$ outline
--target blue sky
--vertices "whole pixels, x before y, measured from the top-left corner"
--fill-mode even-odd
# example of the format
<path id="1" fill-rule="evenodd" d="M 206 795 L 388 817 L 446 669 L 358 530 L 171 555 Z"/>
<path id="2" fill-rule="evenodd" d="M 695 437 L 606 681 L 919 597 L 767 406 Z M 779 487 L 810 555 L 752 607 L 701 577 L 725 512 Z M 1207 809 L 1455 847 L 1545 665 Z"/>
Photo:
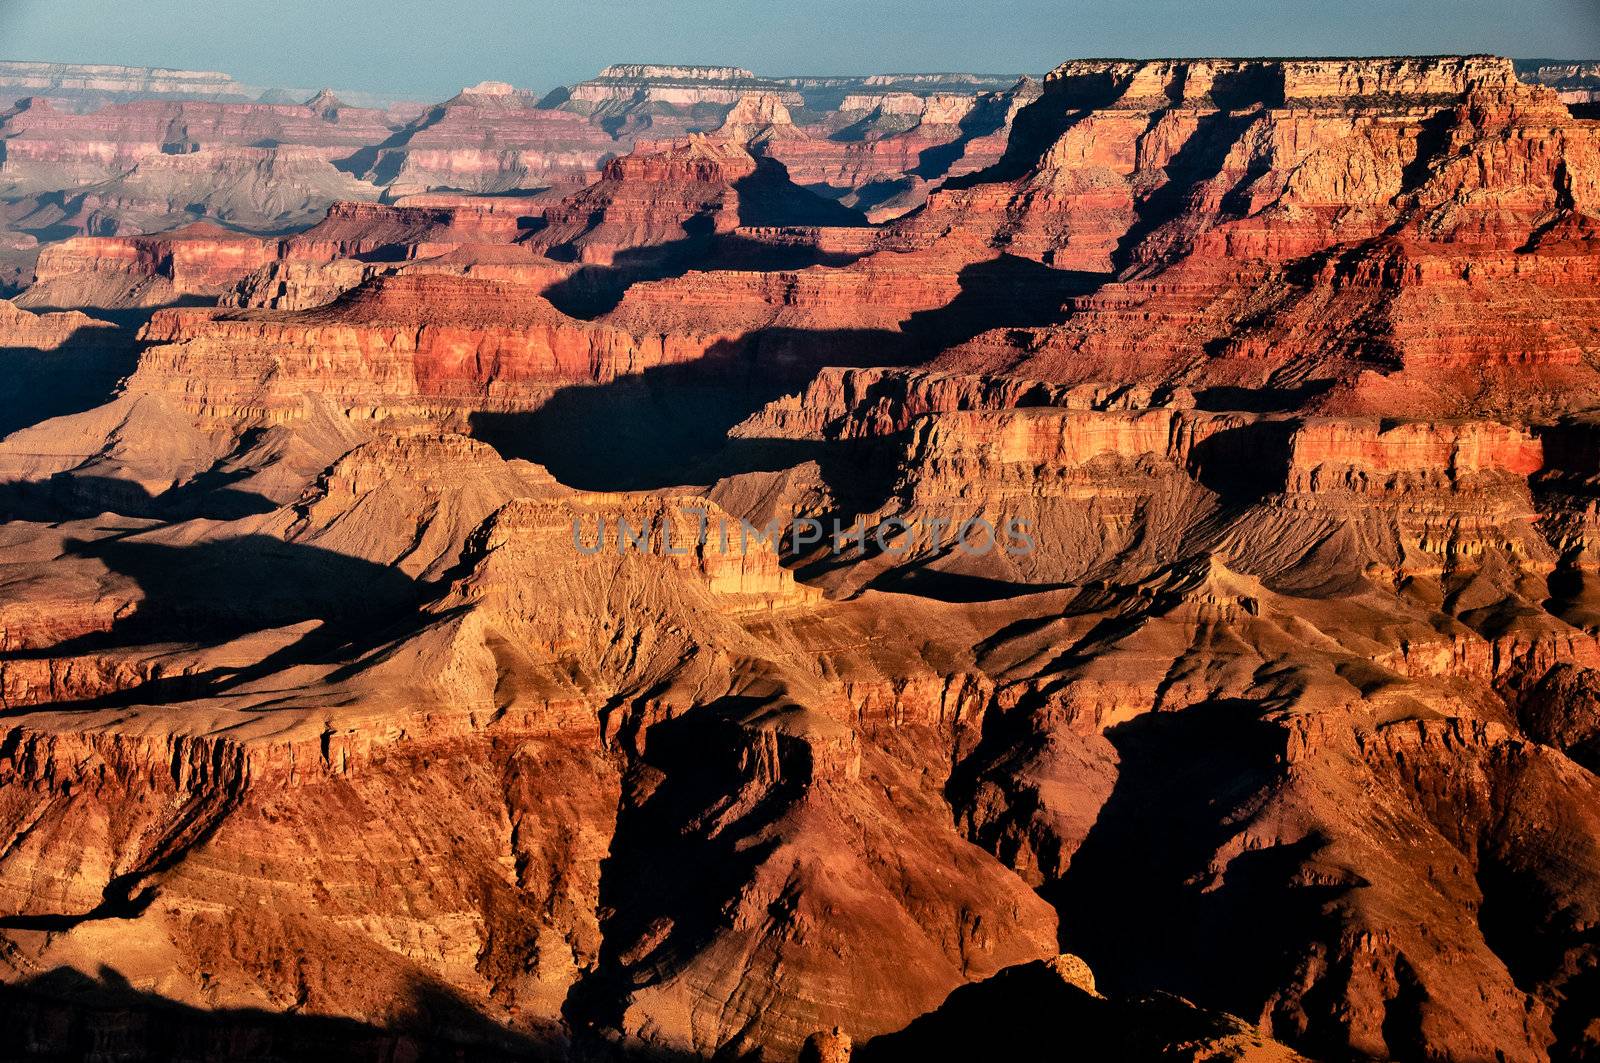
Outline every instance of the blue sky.
<path id="1" fill-rule="evenodd" d="M 493 78 L 540 90 L 583 78 L 610 61 L 719 62 L 767 73 L 840 73 L 964 69 L 999 73 L 1044 71 L 1064 58 L 1101 56 L 1378 54 L 1486 51 L 1525 57 L 1600 58 L 1600 0 L 847 0 L 200 0 L 0 0 L 0 57 L 222 69 L 253 85 L 335 86 L 440 99 L 465 84 Z"/>

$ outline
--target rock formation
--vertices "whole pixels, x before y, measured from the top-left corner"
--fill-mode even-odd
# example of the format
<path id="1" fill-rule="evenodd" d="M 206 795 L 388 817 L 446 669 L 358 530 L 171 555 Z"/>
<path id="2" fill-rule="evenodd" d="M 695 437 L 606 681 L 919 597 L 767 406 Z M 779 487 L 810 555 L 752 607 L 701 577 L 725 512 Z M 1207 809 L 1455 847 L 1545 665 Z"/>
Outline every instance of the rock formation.
<path id="1" fill-rule="evenodd" d="M 361 94 L 249 90 L 221 74 L 22 63 L 0 68 L 0 220 L 28 240 L 68 227 L 86 235 L 147 235 L 200 219 L 259 234 L 302 227 L 336 202 L 383 198 L 391 201 L 430 192 L 567 194 L 591 180 L 608 159 L 628 154 L 638 142 L 712 132 L 797 167 L 802 183 L 886 218 L 911 208 L 945 177 L 981 166 L 1000 152 L 1009 110 L 996 79 L 954 75 L 772 79 L 731 68 L 623 65 L 543 99 L 507 83 L 482 82 L 435 106 L 388 105 Z M 761 144 L 790 141 L 790 151 L 766 151 Z M 16 261 L 32 263 L 24 247 Z"/>
<path id="2" fill-rule="evenodd" d="M 164 96 L 243 100 L 251 98 L 249 91 L 230 76 L 222 72 L 121 66 L 105 64 L 67 64 L 0 60 L 0 95 L 30 95 L 44 93 L 57 96 L 102 98 Z"/>
<path id="3" fill-rule="evenodd" d="M 76 1058 L 116 1037 L 146 1055 L 526 1058 L 997 1059 L 1076 1051 L 1092 1059 L 1578 1060 L 1596 1053 L 1600 853 L 1600 125 L 1557 94 L 1588 74 L 1464 58 L 1070 61 L 1039 82 L 979 77 L 761 78 L 742 68 L 626 65 L 544 100 L 495 82 L 403 119 L 319 93 L 303 105 L 129 100 L 90 111 L 33 102 L 6 114 L 7 222 L 45 219 L 31 285 L 0 309 L 0 357 L 31 396 L 0 408 L 0 997 L 31 1045 Z M 197 212 L 222 222 L 132 230 Z"/>

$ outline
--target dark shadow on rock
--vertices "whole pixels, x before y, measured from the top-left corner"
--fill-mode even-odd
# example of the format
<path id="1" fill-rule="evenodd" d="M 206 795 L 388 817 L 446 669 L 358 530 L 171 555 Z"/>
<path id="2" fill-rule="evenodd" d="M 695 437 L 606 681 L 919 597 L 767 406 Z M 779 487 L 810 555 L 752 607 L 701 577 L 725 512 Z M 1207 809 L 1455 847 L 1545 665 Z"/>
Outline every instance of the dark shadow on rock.
<path id="1" fill-rule="evenodd" d="M 737 719 L 765 705 L 766 698 L 729 695 L 652 725 L 639 742 L 637 716 L 626 719 L 619 741 L 644 747 L 627 772 L 610 855 L 602 862 L 599 906 L 603 939 L 597 966 L 569 994 L 564 1014 L 576 1031 L 617 1027 L 630 992 L 664 981 L 698 954 L 728 923 L 730 905 L 777 841 L 759 838 L 763 829 L 788 810 L 804 791 L 811 775 L 810 745 L 778 737 L 776 778 L 766 777 L 751 748 L 758 740 Z M 722 819 L 734 807 L 742 809 L 732 823 Z"/>
<path id="2" fill-rule="evenodd" d="M 828 134 L 827 140 L 837 143 L 862 143 L 870 137 L 880 137 L 904 134 L 914 127 L 915 121 L 909 116 L 883 116 L 881 111 L 875 110 L 860 119 Z"/>
<path id="3" fill-rule="evenodd" d="M 733 182 L 732 186 L 738 197 L 738 219 L 740 225 L 753 227 L 828 226 L 858 227 L 867 225 L 866 219 L 861 213 L 833 200 L 819 196 L 793 183 L 785 166 L 775 158 L 759 154 L 755 156 L 756 168 L 754 172 Z"/>
<path id="4" fill-rule="evenodd" d="M 909 171 L 909 175 L 931 182 L 943 177 L 964 154 L 971 141 L 992 135 L 1003 127 L 1009 105 L 1005 99 L 984 99 L 959 120 L 958 135 L 953 141 L 926 149 L 919 153 L 917 165 Z"/>
<path id="5" fill-rule="evenodd" d="M 143 872 L 116 876 L 104 888 L 102 901 L 93 908 L 81 914 L 50 913 L 40 914 L 23 914 L 0 916 L 0 930 L 21 930 L 61 933 L 88 922 L 110 919 L 133 919 L 143 913 L 155 897 L 155 886 L 139 887 L 144 877 Z"/>
<path id="6" fill-rule="evenodd" d="M 448 116 L 448 108 L 441 104 L 432 107 L 403 126 L 393 131 L 391 135 L 379 143 L 363 147 L 346 157 L 330 161 L 332 165 L 342 172 L 381 185 L 389 183 L 397 176 L 405 158 L 403 150 L 414 135 L 437 124 Z"/>
<path id="7" fill-rule="evenodd" d="M 481 413 L 471 416 L 471 434 L 493 445 L 503 456 L 538 461 L 566 485 L 595 490 L 633 490 L 711 482 L 723 473 L 707 463 L 725 445 L 727 431 L 769 402 L 799 387 L 823 364 L 887 364 L 903 338 L 883 330 L 823 330 L 769 329 L 715 344 L 704 358 L 691 362 L 657 367 L 603 384 L 561 388 L 538 410 L 514 414 Z M 731 472 L 742 459 L 735 447 Z"/>
<path id="8" fill-rule="evenodd" d="M 1204 340 L 1203 349 L 1210 358 L 1256 357 L 1247 349 L 1252 340 L 1282 334 L 1284 318 L 1292 319 L 1303 300 L 1327 289 L 1326 273 L 1333 271 L 1335 287 L 1352 282 L 1360 285 L 1361 271 L 1369 267 L 1374 253 L 1383 254 L 1383 236 L 1369 240 L 1319 250 L 1279 265 L 1271 277 L 1284 290 L 1265 305 L 1234 321 L 1226 333 Z M 1217 388 L 1208 390 L 1205 408 L 1220 409 L 1219 401 L 1237 401 L 1235 408 L 1263 411 L 1294 408 L 1294 404 L 1306 403 L 1334 389 L 1339 376 L 1312 377 L 1317 360 L 1327 356 L 1353 360 L 1382 374 L 1397 371 L 1404 365 L 1387 324 L 1381 321 L 1364 321 L 1343 332 L 1334 346 L 1300 343 L 1288 363 L 1275 370 L 1252 398 L 1240 395 L 1241 388 Z M 1311 358 L 1311 365 L 1295 364 L 1303 358 Z M 1291 334 L 1297 326 L 1291 321 L 1288 327 Z"/>
<path id="9" fill-rule="evenodd" d="M 1592 965 L 1579 971 L 1563 984 L 1561 998 L 1556 1004 L 1552 1026 L 1557 1041 L 1553 1057 L 1569 1063 L 1590 1063 L 1600 1057 L 1600 1031 L 1595 1028 L 1595 1017 L 1600 1014 L 1600 966 Z M 1596 108 L 1595 118 L 1600 118 L 1600 107 Z"/>
<path id="10" fill-rule="evenodd" d="M 1205 100 L 1221 110 L 1239 110 L 1258 105 L 1268 109 L 1284 107 L 1286 102 L 1286 86 L 1282 68 L 1274 64 L 1258 64 L 1218 73 Z"/>
<path id="11" fill-rule="evenodd" d="M 993 166 L 947 181 L 944 188 L 963 189 L 989 183 L 1015 181 L 1033 169 L 1047 150 L 1075 125 L 1094 112 L 1112 104 L 1123 91 L 1123 84 L 1108 72 L 1060 77 L 1049 83 L 1041 96 L 1017 111 L 1004 154 Z"/>
<path id="12" fill-rule="evenodd" d="M 92 518 L 108 512 L 130 517 L 168 521 L 201 518 L 227 521 L 270 512 L 278 505 L 264 496 L 230 486 L 248 473 L 209 473 L 155 496 L 136 482 L 111 477 L 62 472 L 40 480 L 0 482 L 0 523 L 15 520 L 50 523 Z"/>
<path id="13" fill-rule="evenodd" d="M 856 256 L 822 252 L 801 242 L 787 245 L 764 244 L 734 232 L 716 232 L 718 205 L 710 204 L 681 223 L 683 236 L 649 245 L 625 248 L 617 252 L 609 265 L 586 265 L 567 278 L 550 285 L 542 294 L 568 315 L 590 320 L 614 308 L 628 288 L 637 283 L 680 276 L 692 269 L 706 271 L 725 269 L 775 270 L 846 264 Z M 755 170 L 728 186 L 736 198 L 738 226 L 760 228 L 855 227 L 867 225 L 863 214 L 792 183 L 783 164 L 773 157 L 757 154 Z M 548 248 L 545 255 L 558 261 L 576 261 L 581 257 L 583 237 L 606 221 L 606 208 L 595 209 L 584 232 Z"/>
<path id="14" fill-rule="evenodd" d="M 1415 141 L 1415 152 L 1402 169 L 1400 198 L 1416 190 L 1427 178 L 1434 164 L 1439 161 L 1449 146 L 1451 133 L 1459 121 L 1456 110 L 1453 106 L 1441 109 L 1421 122 L 1419 134 Z"/>
<path id="15" fill-rule="evenodd" d="M 919 363 L 992 327 L 1025 327 L 1058 321 L 1064 301 L 1102 278 L 1056 269 L 1014 256 L 1002 255 L 961 269 L 958 296 L 941 308 L 911 314 L 897 330 L 764 328 L 713 345 L 699 360 L 649 369 L 605 384 L 564 387 L 538 410 L 514 414 L 481 413 L 471 417 L 471 433 L 506 455 L 539 462 L 566 485 L 597 490 L 631 490 L 707 482 L 725 473 L 707 475 L 706 460 L 723 447 L 726 431 L 774 399 L 800 388 L 825 366 L 893 366 Z"/>
<path id="16" fill-rule="evenodd" d="M 1292 976 L 1293 947 L 1332 932 L 1323 907 L 1350 887 L 1296 883 L 1296 871 L 1321 845 L 1315 838 L 1237 856 L 1217 878 L 1208 869 L 1215 853 L 1238 828 L 1234 818 L 1271 787 L 1282 771 L 1283 731 L 1260 718 L 1261 706 L 1247 702 L 1214 702 L 1172 712 L 1149 712 L 1105 732 L 1121 759 L 1116 782 L 1092 829 L 1074 854 L 1064 878 L 1040 890 L 1060 911 L 1062 947 L 1086 959 L 1104 987 L 1115 994 L 1164 990 L 1239 1015 L 1258 1015 L 1272 991 Z"/>
<path id="17" fill-rule="evenodd" d="M 0 348 L 0 371 L 5 383 L 0 388 L 0 438 L 52 418 L 86 411 L 108 402 L 121 380 L 135 369 L 138 354 L 130 330 L 84 327 L 75 330 L 58 348 L 47 350 L 23 347 Z"/>
<path id="18" fill-rule="evenodd" d="M 1107 278 L 1103 274 L 1057 269 L 1020 256 L 1003 254 L 963 267 L 958 275 L 959 291 L 954 299 L 940 308 L 913 313 L 901 326 L 905 343 L 916 360 L 924 360 L 991 330 L 1050 326 L 1061 322 L 1065 315 L 1064 306 L 1068 300 L 1094 292 Z"/>
<path id="19" fill-rule="evenodd" d="M 201 630 L 219 641 L 265 627 L 277 627 L 313 619 L 341 627 L 361 627 L 375 616 L 415 603 L 418 585 L 398 569 L 340 553 L 260 535 L 244 536 L 173 546 L 126 537 L 70 543 L 70 553 L 99 559 L 110 569 L 136 581 L 147 596 L 142 606 L 115 634 L 126 633 L 134 645 L 154 641 L 163 636 Z"/>
<path id="20" fill-rule="evenodd" d="M 1114 270 L 1119 273 L 1137 264 L 1141 245 L 1165 225 L 1184 214 L 1191 199 L 1202 186 L 1220 173 L 1234 145 L 1260 116 L 1255 112 L 1233 113 L 1222 110 L 1200 117 L 1195 129 L 1163 169 L 1168 179 L 1147 195 L 1135 200 L 1133 222 L 1120 238 L 1111 256 Z"/>
<path id="21" fill-rule="evenodd" d="M 95 325 L 78 328 L 55 350 L 22 347 L 0 348 L 0 373 L 5 384 L 0 389 L 0 438 L 56 417 L 80 413 L 104 404 L 113 398 L 122 380 L 136 369 L 139 353 L 146 345 L 136 337 L 159 308 L 212 305 L 216 300 L 197 296 L 186 296 L 157 307 L 112 308 L 35 306 L 27 308 L 30 313 L 44 314 L 77 310 L 110 327 Z"/>
<path id="22" fill-rule="evenodd" d="M 217 298 L 186 293 L 166 302 L 151 306 L 123 307 L 32 305 L 26 307 L 30 312 L 39 314 L 59 312 L 79 311 L 97 320 L 109 322 L 121 330 L 130 342 L 135 342 L 138 331 L 160 310 L 176 308 L 208 307 L 217 305 Z"/>
<path id="23" fill-rule="evenodd" d="M 1193 1059 L 1196 1043 L 1239 1033 L 1243 1024 L 1206 1012 L 1177 997 L 1162 994 L 1126 999 L 1110 999 L 1092 994 L 1064 980 L 1047 962 L 1039 961 L 1007 968 L 987 979 L 956 988 L 937 1009 L 898 1031 L 873 1038 L 856 1047 L 852 1063 L 922 1063 L 933 1060 L 993 1060 L 1020 1061 L 1081 1060 L 1085 1063 L 1136 1063 Z"/>
<path id="24" fill-rule="evenodd" d="M 996 578 L 944 570 L 923 564 L 888 570 L 867 584 L 872 590 L 909 594 L 940 601 L 955 603 L 974 603 L 1007 600 L 1061 588 L 1066 584 L 1027 584 Z"/>
<path id="25" fill-rule="evenodd" d="M 110 967 L 102 967 L 97 978 L 62 966 L 18 983 L 0 986 L 0 1014 L 6 1015 L 7 1039 L 2 1053 L 5 1060 L 71 1063 L 114 1058 L 125 1063 L 167 1063 L 178 1060 L 205 1063 L 246 1060 L 258 1063 L 298 1063 L 309 1060 L 340 1060 L 349 1063 L 393 1063 L 398 1060 L 504 1063 L 571 1058 L 558 1032 L 537 1034 L 512 1031 L 493 1022 L 444 986 L 419 980 L 397 1010 L 404 1016 L 384 1027 L 346 1018 L 252 1008 L 198 1008 L 134 987 Z"/>
<path id="26" fill-rule="evenodd" d="M 1192 448 L 1188 461 L 1188 471 L 1203 485 L 1234 505 L 1247 506 L 1285 488 L 1291 454 L 1291 437 L 1299 422 L 1293 419 L 1259 421 L 1220 431 L 1202 440 Z"/>
<path id="27" fill-rule="evenodd" d="M 1216 412 L 1248 412 L 1263 413 L 1290 412 L 1302 409 L 1313 400 L 1327 393 L 1337 383 L 1333 378 L 1314 380 L 1293 388 L 1266 387 L 1256 388 L 1220 385 L 1204 388 L 1194 393 L 1197 409 Z M 1207 353 L 1217 356 L 1225 349 L 1232 336 L 1206 343 Z"/>
<path id="28" fill-rule="evenodd" d="M 111 877 L 102 890 L 102 899 L 95 907 L 81 914 L 63 913 L 19 914 L 0 917 L 0 929 L 32 930 L 53 933 L 68 931 L 81 924 L 101 920 L 123 920 L 138 918 L 156 898 L 158 887 L 156 877 L 178 865 L 188 854 L 209 839 L 238 805 L 244 791 L 243 785 L 224 785 L 210 788 L 183 804 L 162 836 L 150 838 L 144 853 L 136 865 Z"/>
<path id="29" fill-rule="evenodd" d="M 525 458 L 543 464 L 561 483 L 589 490 L 627 490 L 695 483 L 695 467 L 722 444 L 727 430 L 785 390 L 781 383 L 764 384 L 751 378 L 736 361 L 721 380 L 681 367 L 663 367 L 601 385 L 564 387 L 536 411 L 515 414 L 477 413 L 470 418 L 471 434 L 495 447 L 506 458 Z"/>
<path id="30" fill-rule="evenodd" d="M 96 699 L 70 703 L 73 708 L 85 710 L 132 703 L 164 703 L 214 694 L 293 664 L 346 657 L 370 648 L 395 635 L 399 625 L 418 623 L 416 609 L 434 588 L 414 581 L 397 569 L 335 552 L 256 534 L 173 547 L 124 535 L 101 540 L 70 542 L 69 549 L 75 556 L 99 558 L 109 569 L 135 581 L 145 596 L 136 609 L 109 628 L 40 649 L 13 651 L 5 659 L 41 659 L 172 642 L 218 645 L 255 632 L 315 621 L 319 624 L 288 646 L 240 668 L 158 678 Z M 26 707 L 6 712 L 9 716 L 37 710 Z"/>
<path id="31" fill-rule="evenodd" d="M 849 195 L 855 208 L 864 212 L 880 207 L 901 196 L 909 194 L 919 186 L 913 178 L 880 175 L 873 178 L 854 190 L 844 189 L 835 190 L 841 197 Z M 829 186 L 814 186 L 822 189 Z"/>
<path id="32" fill-rule="evenodd" d="M 585 265 L 540 293 L 563 313 L 589 321 L 614 309 L 632 285 L 682 276 L 692 270 L 711 272 L 721 270 L 779 271 L 821 266 L 845 266 L 860 256 L 849 253 L 822 251 L 802 243 L 780 244 L 757 241 L 735 232 L 718 234 L 711 231 L 712 218 L 702 214 L 684 223 L 685 237 L 664 243 L 625 249 L 616 253 L 610 265 Z M 548 256 L 559 261 L 574 261 L 577 251 L 563 245 L 551 249 Z"/>
<path id="33" fill-rule="evenodd" d="M 889 498 L 899 474 L 899 462 L 904 446 L 904 433 L 891 436 L 846 440 L 799 440 L 751 438 L 732 438 L 693 468 L 696 483 L 709 483 L 747 473 L 784 471 L 808 462 L 816 463 L 821 478 L 838 501 L 841 512 L 858 513 L 873 510 Z"/>
<path id="34" fill-rule="evenodd" d="M 1594 1024 L 1600 1013 L 1600 967 L 1594 960 L 1598 937 L 1593 927 L 1578 925 L 1550 914 L 1561 911 L 1565 903 L 1561 885 L 1553 886 L 1547 871 L 1528 864 L 1521 852 L 1493 843 L 1478 847 L 1476 880 L 1483 896 L 1476 918 L 1486 946 L 1503 962 L 1519 989 L 1551 1001 L 1556 1042 L 1551 1048 L 1552 1060 L 1592 1061 L 1600 1044 L 1600 1028 Z M 1418 1059 L 1426 1054 L 1427 1040 L 1416 1019 L 1417 1007 L 1403 1010 L 1412 1020 L 1405 1040 L 1389 1040 L 1391 1048 L 1405 1044 Z M 1414 992 L 1427 995 L 1413 974 Z"/>

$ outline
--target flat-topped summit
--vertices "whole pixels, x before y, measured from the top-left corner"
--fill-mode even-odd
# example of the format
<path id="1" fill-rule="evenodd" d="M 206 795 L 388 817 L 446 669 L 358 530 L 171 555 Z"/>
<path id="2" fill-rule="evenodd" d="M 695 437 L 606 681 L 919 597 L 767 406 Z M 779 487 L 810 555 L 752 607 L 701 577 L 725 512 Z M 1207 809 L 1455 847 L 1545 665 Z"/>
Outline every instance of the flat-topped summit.
<path id="1" fill-rule="evenodd" d="M 249 91 L 230 75 L 219 71 L 202 71 L 107 64 L 77 64 L 8 60 L 0 60 L 0 88 L 20 88 L 61 92 L 165 96 L 182 95 L 209 97 L 245 97 Z"/>
<path id="2" fill-rule="evenodd" d="M 758 77 L 751 71 L 741 68 L 729 66 L 677 65 L 659 64 L 614 64 L 606 67 L 598 74 L 598 79 L 625 80 L 660 80 L 727 81 L 754 80 Z"/>
<path id="3" fill-rule="evenodd" d="M 534 95 L 506 82 L 484 81 L 476 85 L 464 87 L 457 95 L 445 102 L 444 106 L 451 107 L 461 106 L 486 108 L 496 110 L 513 110 L 535 106 L 536 99 Z"/>
<path id="4" fill-rule="evenodd" d="M 1068 60 L 1046 75 L 1046 85 L 1055 85 L 1086 77 L 1109 77 L 1128 99 L 1165 97 L 1175 101 L 1199 100 L 1217 91 L 1248 91 L 1260 98 L 1276 97 L 1282 100 L 1381 97 L 1420 97 L 1459 95 L 1474 86 L 1512 87 L 1518 82 L 1512 60 L 1492 55 L 1465 55 L 1461 56 L 1310 58 L 1169 58 L 1145 60 L 1109 59 Z"/>
<path id="5" fill-rule="evenodd" d="M 937 87 L 963 85 L 981 87 L 1000 82 L 1015 82 L 1017 74 L 989 75 L 966 72 L 921 72 L 917 73 L 889 73 L 868 75 L 860 79 L 862 85 L 872 88 L 894 86 L 929 85 Z"/>

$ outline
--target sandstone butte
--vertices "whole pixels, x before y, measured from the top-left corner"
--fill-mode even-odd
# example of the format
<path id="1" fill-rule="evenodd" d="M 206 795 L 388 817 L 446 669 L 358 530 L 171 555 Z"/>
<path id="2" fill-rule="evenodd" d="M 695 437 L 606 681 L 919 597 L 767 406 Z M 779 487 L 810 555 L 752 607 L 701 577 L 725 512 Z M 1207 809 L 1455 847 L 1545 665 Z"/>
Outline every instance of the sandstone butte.
<path id="1" fill-rule="evenodd" d="M 424 111 L 166 98 L 173 85 L 115 67 L 82 78 L 116 101 L 31 100 L 5 114 L 1 175 L 31 282 L 0 306 L 0 360 L 26 391 L 0 411 L 0 1009 L 47 1058 L 84 1058 L 115 1041 L 137 1058 L 605 1058 L 1253 1060 L 1581 1060 L 1600 1050 L 1600 124 L 1576 97 L 1586 70 L 1469 56 L 1397 59 L 1069 61 L 1039 81 L 937 75 L 784 80 L 733 68 L 621 66 L 545 100 L 490 82 Z M 797 517 L 859 532 L 854 549 L 789 539 L 721 550 L 714 529 Z M 959 550 L 927 529 L 1023 520 L 1033 550 Z M 63 93 L 63 70 L 0 71 Z"/>

